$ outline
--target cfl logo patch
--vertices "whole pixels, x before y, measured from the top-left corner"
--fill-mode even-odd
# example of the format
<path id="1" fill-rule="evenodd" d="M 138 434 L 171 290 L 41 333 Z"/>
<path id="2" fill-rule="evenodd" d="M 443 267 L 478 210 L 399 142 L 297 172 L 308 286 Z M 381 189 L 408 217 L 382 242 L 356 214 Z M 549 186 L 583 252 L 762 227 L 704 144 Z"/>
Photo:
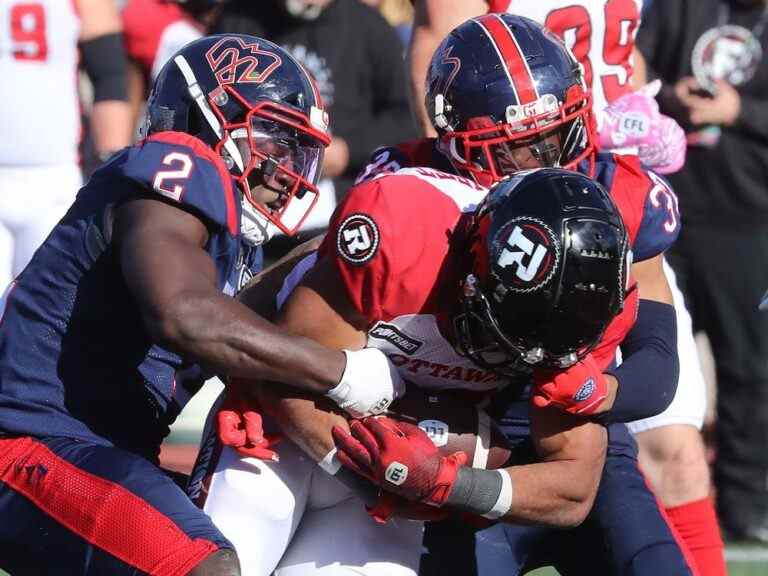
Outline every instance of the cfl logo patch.
<path id="1" fill-rule="evenodd" d="M 574 393 L 573 400 L 579 402 L 583 401 L 589 398 L 595 390 L 596 386 L 593 378 L 588 378 L 575 394 Z"/>
<path id="2" fill-rule="evenodd" d="M 401 485 L 406 481 L 408 474 L 408 468 L 406 465 L 396 461 L 393 461 L 386 469 L 384 476 L 387 481 L 395 485 Z"/>
<path id="3" fill-rule="evenodd" d="M 648 119 L 646 115 L 638 112 L 634 112 L 630 111 L 622 115 L 620 122 L 620 130 L 622 134 L 635 137 L 644 137 L 648 135 L 649 129 Z"/>

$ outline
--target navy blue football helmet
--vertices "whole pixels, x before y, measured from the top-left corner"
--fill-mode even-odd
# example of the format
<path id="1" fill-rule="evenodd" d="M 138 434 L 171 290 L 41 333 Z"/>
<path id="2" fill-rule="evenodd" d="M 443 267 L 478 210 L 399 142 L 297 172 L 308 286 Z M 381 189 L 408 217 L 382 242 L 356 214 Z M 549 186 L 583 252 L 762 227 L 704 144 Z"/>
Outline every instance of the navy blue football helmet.
<path id="1" fill-rule="evenodd" d="M 243 196 L 242 237 L 255 244 L 265 242 L 274 231 L 270 223 L 288 235 L 294 233 L 306 218 L 318 199 L 317 183 L 321 171 L 324 148 L 329 144 L 328 117 L 315 84 L 302 66 L 288 52 L 271 42 L 249 35 L 227 34 L 204 37 L 188 44 L 174 55 L 160 71 L 148 99 L 144 136 L 163 131 L 179 131 L 195 136 L 221 155 L 238 184 Z"/>
<path id="2" fill-rule="evenodd" d="M 497 372 L 516 373 L 522 369 L 535 367 L 563 369 L 580 360 L 593 349 L 614 317 L 622 310 L 627 289 L 631 256 L 627 233 L 618 209 L 602 186 L 584 175 L 564 169 L 547 168 L 521 172 L 493 186 L 474 216 L 470 238 L 472 261 L 471 271 L 464 280 L 461 311 L 453 317 L 458 348 L 476 363 Z"/>
<path id="3" fill-rule="evenodd" d="M 458 170 L 487 186 L 516 171 L 541 167 L 574 167 L 577 163 L 593 154 L 595 149 L 594 122 L 591 110 L 591 99 L 584 83 L 580 66 L 561 40 L 538 23 L 523 17 L 506 14 L 488 14 L 465 21 L 446 37 L 433 55 L 426 80 L 426 107 L 438 136 L 438 146 Z"/>

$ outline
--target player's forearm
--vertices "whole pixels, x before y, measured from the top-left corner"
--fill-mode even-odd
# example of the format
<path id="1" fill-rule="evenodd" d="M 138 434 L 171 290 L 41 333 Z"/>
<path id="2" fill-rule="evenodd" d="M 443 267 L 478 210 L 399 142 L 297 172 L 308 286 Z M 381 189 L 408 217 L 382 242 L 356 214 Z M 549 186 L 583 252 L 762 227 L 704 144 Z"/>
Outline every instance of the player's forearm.
<path id="1" fill-rule="evenodd" d="M 292 335 L 265 320 L 237 301 L 222 295 L 198 294 L 182 294 L 174 303 L 165 307 L 154 331 L 162 343 L 183 356 L 201 363 L 219 374 L 253 380 L 271 380 L 316 393 L 325 393 L 339 383 L 346 364 L 343 352 L 328 349 L 307 338 Z"/>
<path id="2" fill-rule="evenodd" d="M 609 371 L 617 384 L 610 404 L 599 417 L 603 422 L 628 422 L 654 416 L 664 411 L 673 400 L 677 389 L 679 373 L 679 362 L 677 348 L 676 314 L 673 306 L 665 303 L 649 300 L 641 299 L 636 323 L 627 335 L 621 346 L 623 357 L 623 364 Z"/>
<path id="3" fill-rule="evenodd" d="M 427 26 L 418 26 L 413 29 L 411 41 L 408 48 L 406 61 L 408 73 L 410 102 L 417 124 L 425 136 L 435 136 L 435 132 L 427 113 L 424 103 L 425 91 L 425 80 L 427 71 L 433 52 L 441 40 L 440 33 Z"/>
<path id="4" fill-rule="evenodd" d="M 604 459 L 600 459 L 592 462 L 576 461 L 552 461 L 512 467 L 506 469 L 510 476 L 513 489 L 512 506 L 500 520 L 512 523 L 531 523 L 566 528 L 575 526 L 583 522 L 590 510 L 596 494 Z"/>
<path id="5" fill-rule="evenodd" d="M 585 519 L 591 508 L 596 492 L 602 467 L 598 462 L 586 467 L 582 461 L 550 461 L 543 463 L 515 466 L 500 470 L 489 470 L 460 467 L 444 505 L 454 510 L 512 523 L 534 524 L 562 528 L 569 528 L 577 525 Z"/>
<path id="6" fill-rule="evenodd" d="M 129 102 L 118 100 L 105 100 L 94 103 L 91 115 L 91 130 L 93 137 L 96 151 L 101 155 L 119 150 L 132 143 L 132 135 L 134 131 L 133 120 L 133 111 Z"/>
<path id="7" fill-rule="evenodd" d="M 335 447 L 331 432 L 332 427 L 336 425 L 348 429 L 346 418 L 337 413 L 332 412 L 331 402 L 301 396 L 284 389 L 273 386 L 260 386 L 255 392 L 260 408 L 280 425 L 282 433 L 318 463 L 329 454 Z"/>

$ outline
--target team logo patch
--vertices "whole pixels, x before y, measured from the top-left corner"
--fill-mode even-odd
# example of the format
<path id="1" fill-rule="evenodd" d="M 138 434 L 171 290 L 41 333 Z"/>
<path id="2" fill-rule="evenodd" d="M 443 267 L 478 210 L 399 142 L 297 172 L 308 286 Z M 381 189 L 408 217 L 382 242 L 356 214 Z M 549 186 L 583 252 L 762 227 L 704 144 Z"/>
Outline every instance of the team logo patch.
<path id="1" fill-rule="evenodd" d="M 239 37 L 233 36 L 225 36 L 210 48 L 206 53 L 206 59 L 220 86 L 236 83 L 263 83 L 282 63 L 282 58 L 277 54 L 269 50 L 261 50 L 257 42 L 250 43 Z"/>
<path id="2" fill-rule="evenodd" d="M 344 220 L 338 230 L 336 242 L 339 255 L 347 261 L 353 264 L 363 264 L 371 260 L 378 250 L 380 238 L 378 227 L 372 218 L 363 214 L 352 214 Z"/>
<path id="3" fill-rule="evenodd" d="M 541 220 L 523 216 L 511 220 L 499 229 L 493 241 L 493 273 L 500 278 L 508 290 L 521 293 L 533 292 L 547 285 L 557 269 L 560 258 L 560 248 L 553 230 Z"/>
<path id="4" fill-rule="evenodd" d="M 449 428 L 448 424 L 442 421 L 429 419 L 431 420 L 425 420 L 418 422 L 418 427 L 424 431 L 436 447 L 440 447 L 445 446 L 448 442 Z"/>
<path id="5" fill-rule="evenodd" d="M 762 57 L 762 49 L 759 41 L 751 31 L 743 27 L 734 25 L 725 25 L 708 30 L 697 41 L 692 54 L 692 68 L 694 76 L 702 87 L 714 93 L 716 89 L 715 80 L 724 80 L 732 86 L 739 86 L 744 84 L 752 78 Z"/>
<path id="6" fill-rule="evenodd" d="M 574 395 L 573 400 L 577 402 L 581 402 L 589 398 L 595 390 L 596 386 L 593 378 L 588 378 L 584 383 L 577 391 Z"/>
<path id="7" fill-rule="evenodd" d="M 378 339 L 383 340 L 388 342 L 405 353 L 411 355 L 418 351 L 424 343 L 405 334 L 392 324 L 388 324 L 383 322 L 378 322 L 369 332 L 369 336 Z"/>
<path id="8" fill-rule="evenodd" d="M 387 481 L 395 485 L 401 485 L 406 481 L 409 469 L 406 465 L 394 460 L 387 468 L 384 475 Z"/>

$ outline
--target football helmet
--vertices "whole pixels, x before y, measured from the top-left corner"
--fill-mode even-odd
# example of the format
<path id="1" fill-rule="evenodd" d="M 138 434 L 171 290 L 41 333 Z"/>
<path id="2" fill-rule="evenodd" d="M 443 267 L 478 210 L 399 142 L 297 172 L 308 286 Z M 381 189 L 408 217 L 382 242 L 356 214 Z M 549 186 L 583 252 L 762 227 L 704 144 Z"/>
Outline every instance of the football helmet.
<path id="1" fill-rule="evenodd" d="M 270 223 L 287 235 L 293 234 L 306 218 L 318 199 L 317 181 L 321 171 L 324 149 L 329 143 L 328 118 L 315 84 L 302 66 L 287 52 L 275 44 L 257 37 L 237 34 L 206 36 L 188 44 L 174 55 L 160 71 L 148 99 L 146 119 L 142 135 L 171 130 L 190 134 L 200 139 L 222 156 L 242 193 L 242 231 L 244 239 L 254 244 L 266 242 L 274 231 Z"/>
<path id="2" fill-rule="evenodd" d="M 631 258 L 627 233 L 617 208 L 601 185 L 585 176 L 568 170 L 548 168 L 522 172 L 495 185 L 477 209 L 469 232 L 472 260 L 471 271 L 463 281 L 460 312 L 453 317 L 458 349 L 480 366 L 499 372 L 515 374 L 526 367 L 565 368 L 580 360 L 598 343 L 611 320 L 622 310 L 628 283 Z"/>
<path id="3" fill-rule="evenodd" d="M 438 147 L 460 172 L 473 178 L 481 185 L 487 186 L 516 171 L 541 167 L 572 167 L 595 152 L 595 127 L 591 109 L 591 99 L 584 82 L 580 65 L 559 38 L 533 20 L 508 14 L 488 14 L 468 20 L 453 30 L 442 42 L 433 56 L 427 74 L 425 104 L 433 125 L 438 134 Z"/>

